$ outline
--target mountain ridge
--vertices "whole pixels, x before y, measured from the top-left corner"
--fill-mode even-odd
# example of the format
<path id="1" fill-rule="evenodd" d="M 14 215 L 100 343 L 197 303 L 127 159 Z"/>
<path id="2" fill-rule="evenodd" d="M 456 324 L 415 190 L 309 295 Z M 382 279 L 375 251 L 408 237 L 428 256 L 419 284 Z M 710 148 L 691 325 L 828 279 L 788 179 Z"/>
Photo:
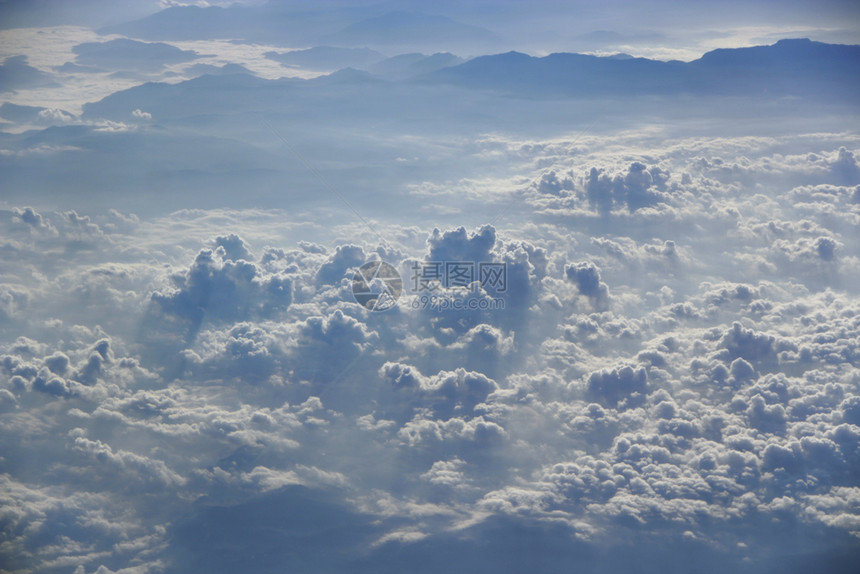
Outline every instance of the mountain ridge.
<path id="1" fill-rule="evenodd" d="M 226 88 L 226 94 L 243 91 L 248 100 L 257 102 L 265 108 L 281 105 L 286 91 L 299 90 L 305 94 L 324 94 L 346 96 L 345 87 L 366 90 L 385 90 L 395 86 L 453 87 L 468 90 L 489 90 L 522 97 L 594 97 L 677 96 L 689 94 L 705 97 L 752 96 L 820 97 L 853 102 L 860 100 L 860 46 L 824 44 L 803 40 L 778 43 L 771 46 L 718 50 L 690 62 L 652 60 L 644 58 L 614 58 L 572 53 L 558 53 L 537 57 L 514 51 L 480 57 L 427 73 L 398 80 L 364 71 L 347 68 L 310 80 L 291 78 L 269 80 L 246 74 L 205 75 L 175 84 L 149 83 L 121 91 L 84 106 L 86 116 L 106 114 L 110 117 L 121 117 L 142 106 L 199 107 L 204 103 L 230 107 L 229 98 L 220 93 Z M 759 56 L 750 60 L 734 50 L 751 50 Z M 189 106 L 179 106 L 187 98 Z"/>
<path id="2" fill-rule="evenodd" d="M 716 95 L 729 94 L 783 93 L 787 95 L 811 95 L 828 89 L 847 90 L 844 95 L 860 95 L 860 46 L 815 42 L 808 39 L 785 39 L 771 45 L 713 50 L 690 62 L 654 60 L 643 58 L 615 58 L 563 52 L 540 57 L 514 52 L 477 57 L 462 64 L 423 75 L 419 80 L 424 83 L 448 83 L 470 88 L 502 90 L 515 94 L 535 95 L 541 92 L 554 95 L 707 93 Z M 854 82 L 845 82 L 846 77 L 853 78 Z"/>

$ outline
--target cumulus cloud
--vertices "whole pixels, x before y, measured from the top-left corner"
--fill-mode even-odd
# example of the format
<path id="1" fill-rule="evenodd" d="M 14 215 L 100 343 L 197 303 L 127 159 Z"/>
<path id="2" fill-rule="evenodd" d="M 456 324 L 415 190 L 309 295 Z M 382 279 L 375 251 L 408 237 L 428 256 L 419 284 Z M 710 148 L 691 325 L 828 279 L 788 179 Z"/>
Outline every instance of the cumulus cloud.
<path id="1" fill-rule="evenodd" d="M 424 377 L 412 366 L 388 362 L 379 370 L 382 377 L 396 389 L 409 389 L 426 398 L 418 401 L 426 400 L 436 413 L 445 413 L 448 417 L 457 411 L 473 412 L 478 404 L 483 403 L 490 394 L 499 389 L 497 383 L 480 372 L 470 372 L 460 368 L 453 372 L 443 371 L 431 377 Z"/>
<path id="2" fill-rule="evenodd" d="M 132 116 L 137 119 L 142 120 L 151 120 L 153 115 L 147 112 L 138 109 L 132 110 Z"/>
<path id="3" fill-rule="evenodd" d="M 857 185 L 860 181 L 860 166 L 853 152 L 841 146 L 838 151 L 836 159 L 831 164 L 831 168 L 835 179 L 835 183 L 842 185 Z"/>
<path id="4" fill-rule="evenodd" d="M 669 538 L 710 552 L 724 564 L 758 564 L 785 547 L 755 526 L 775 521 L 803 535 L 812 552 L 821 552 L 828 538 L 844 549 L 855 530 L 858 421 L 856 354 L 860 338 L 853 295 L 836 287 L 821 289 L 765 273 L 728 280 L 702 264 L 691 240 L 650 227 L 642 234 L 609 228 L 594 236 L 559 231 L 553 240 L 489 227 L 428 229 L 393 250 L 342 241 L 330 248 L 311 242 L 250 244 L 250 226 L 205 224 L 180 249 L 163 240 L 164 222 L 141 235 L 170 263 L 155 265 L 128 237 L 139 237 L 148 221 L 116 213 L 97 218 L 74 211 L 47 214 L 28 207 L 4 211 L 4 268 L 16 269 L 3 286 L 3 313 L 23 328 L 32 312 L 45 324 L 3 343 L 0 359 L 0 412 L 5 460 L 24 461 L 23 436 L 50 462 L 47 475 L 20 465 L 8 473 L 16 526 L 14 563 L 120 570 L 134 563 L 158 573 L 179 562 L 188 538 L 173 509 L 212 524 L 219 512 L 236 512 L 236 523 L 246 523 L 259 501 L 291 501 L 301 487 L 319 497 L 317 506 L 358 524 L 375 524 L 363 543 L 374 558 L 396 549 L 407 562 L 434 545 L 470 548 L 524 527 L 559 536 L 558 549 L 616 547 L 618 537 L 651 536 L 662 549 Z M 445 260 L 506 263 L 507 291 L 450 289 L 451 297 L 501 297 L 509 307 L 492 312 L 413 310 L 407 297 L 394 309 L 378 314 L 352 301 L 350 273 L 368 259 L 385 256 L 396 264 Z M 812 225 L 770 225 L 772 214 L 762 213 L 759 222 L 725 248 L 740 249 L 770 233 L 804 243 L 809 258 L 846 266 L 854 254 L 842 231 L 819 219 Z M 65 252 L 88 270 L 67 270 L 69 282 L 88 279 L 103 309 L 98 322 L 42 303 L 68 294 L 62 280 L 34 282 L 55 267 L 50 251 L 83 244 L 94 248 Z M 63 523 L 42 499 L 64 484 L 81 502 Z M 642 171 L 634 170 L 627 188 L 652 189 Z M 31 254 L 30 272 L 10 265 L 22 253 Z M 310 518 L 291 516 L 289 528 L 311 529 Z M 166 228 L 195 229 L 178 215 Z M 36 552 L 35 531 L 54 541 Z M 150 500 L 159 500 L 162 513 L 149 513 Z M 131 311 L 136 327 L 118 319 Z M 734 554 L 739 542 L 756 549 Z M 850 266 L 832 270 L 850 278 Z M 303 552 L 287 541 L 285 553 Z"/>
<path id="5" fill-rule="evenodd" d="M 591 398 L 612 406 L 617 405 L 621 408 L 632 406 L 643 400 L 646 393 L 647 383 L 647 374 L 644 368 L 634 369 L 628 365 L 618 369 L 604 370 L 593 373 L 588 377 L 587 384 L 588 393 Z"/>
<path id="6" fill-rule="evenodd" d="M 428 261 L 455 261 L 478 262 L 491 261 L 491 251 L 495 245 L 496 237 L 495 229 L 489 225 L 485 225 L 475 233 L 469 234 L 463 226 L 454 230 L 444 231 L 434 229 L 427 241 L 428 247 Z"/>
<path id="7" fill-rule="evenodd" d="M 635 162 L 629 165 L 626 172 L 611 176 L 600 169 L 593 166 L 589 171 L 585 188 L 587 198 L 590 205 L 600 213 L 607 214 L 617 205 L 626 205 L 630 212 L 655 204 L 661 200 L 666 189 L 666 182 L 670 176 L 656 166 L 650 168 L 641 162 Z"/>
<path id="8" fill-rule="evenodd" d="M 204 321 L 219 322 L 274 315 L 289 306 L 292 300 L 292 282 L 289 276 L 262 272 L 256 264 L 243 258 L 250 255 L 239 237 L 235 235 L 216 239 L 218 247 L 215 251 L 207 249 L 200 251 L 187 271 L 172 276 L 174 287 L 172 291 L 152 293 L 152 313 L 178 320 L 184 325 L 187 337 L 194 337 Z"/>
<path id="9" fill-rule="evenodd" d="M 601 281 L 600 270 L 591 262 L 584 261 L 566 266 L 565 271 L 566 278 L 574 283 L 581 294 L 593 302 L 596 309 L 600 310 L 604 310 L 608 304 L 609 296 L 609 290 L 607 285 Z"/>

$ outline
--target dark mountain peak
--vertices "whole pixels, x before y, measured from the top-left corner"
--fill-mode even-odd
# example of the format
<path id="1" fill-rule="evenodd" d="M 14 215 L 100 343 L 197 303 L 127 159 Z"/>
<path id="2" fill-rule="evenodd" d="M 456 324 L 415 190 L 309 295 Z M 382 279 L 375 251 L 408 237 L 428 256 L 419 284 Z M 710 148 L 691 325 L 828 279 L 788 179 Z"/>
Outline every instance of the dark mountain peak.
<path id="1" fill-rule="evenodd" d="M 380 83 L 384 81 L 366 71 L 356 69 L 351 67 L 347 67 L 326 75 L 320 76 L 314 79 L 307 81 L 317 84 L 357 84 Z"/>
<path id="2" fill-rule="evenodd" d="M 723 48 L 710 51 L 704 54 L 700 59 L 693 62 L 712 63 L 748 64 L 756 62 L 774 64 L 780 62 L 789 65 L 796 64 L 797 59 L 806 60 L 838 61 L 848 58 L 857 58 L 860 54 L 860 46 L 823 43 L 804 38 L 782 39 L 771 45 L 765 45 L 737 48 Z"/>
<path id="3" fill-rule="evenodd" d="M 33 121 L 37 118 L 39 113 L 47 108 L 40 107 L 14 104 L 9 102 L 4 102 L 0 107 L 0 118 L 16 122 L 22 122 Z"/>
<path id="4" fill-rule="evenodd" d="M 787 39 L 768 46 L 712 50 L 693 62 L 666 61 L 626 57 L 617 58 L 571 53 L 555 53 L 539 58 L 516 52 L 479 57 L 458 66 L 452 66 L 424 76 L 423 81 L 448 83 L 479 89 L 494 89 L 516 94 L 559 96 L 574 96 L 662 94 L 739 95 L 743 94 L 822 95 L 839 98 L 854 98 L 860 90 L 860 46 L 827 44 L 806 39 Z"/>
<path id="5" fill-rule="evenodd" d="M 240 64 L 230 63 L 219 66 L 208 64 L 198 63 L 186 69 L 185 73 L 193 76 L 212 75 L 229 75 L 236 74 L 255 75 L 251 70 Z"/>
<path id="6" fill-rule="evenodd" d="M 796 38 L 794 39 L 781 39 L 776 42 L 775 46 L 809 46 L 813 44 L 823 44 L 819 42 L 814 42 L 808 38 Z"/>
<path id="7" fill-rule="evenodd" d="M 194 78 L 185 81 L 178 84 L 165 84 L 178 86 L 183 85 L 191 88 L 213 90 L 229 90 L 253 88 L 265 85 L 271 81 L 252 74 L 247 71 L 240 71 L 232 70 L 209 72 Z"/>
<path id="8" fill-rule="evenodd" d="M 297 66 L 313 70 L 324 71 L 331 71 L 349 67 L 362 68 L 380 61 L 386 58 L 383 54 L 365 47 L 358 47 L 354 48 L 331 46 L 318 46 L 307 49 L 295 50 L 285 52 L 268 52 L 264 55 L 268 58 L 290 66 Z"/>
<path id="9" fill-rule="evenodd" d="M 514 64 L 523 64 L 538 59 L 522 52 L 512 51 L 503 53 L 490 55 L 479 56 L 468 61 L 455 68 L 472 68 L 474 69 L 486 66 L 495 66 L 495 67 Z"/>
<path id="10" fill-rule="evenodd" d="M 499 54 L 495 56 L 485 56 L 488 57 L 498 57 L 503 58 L 523 60 L 534 59 L 534 57 L 524 53 L 512 50 L 507 52 Z"/>
<path id="11" fill-rule="evenodd" d="M 387 78 L 398 79 L 404 79 L 411 78 L 463 63 L 462 59 L 455 55 L 447 52 L 438 52 L 430 55 L 419 53 L 411 53 L 401 54 L 378 62 L 369 69 L 373 73 Z"/>

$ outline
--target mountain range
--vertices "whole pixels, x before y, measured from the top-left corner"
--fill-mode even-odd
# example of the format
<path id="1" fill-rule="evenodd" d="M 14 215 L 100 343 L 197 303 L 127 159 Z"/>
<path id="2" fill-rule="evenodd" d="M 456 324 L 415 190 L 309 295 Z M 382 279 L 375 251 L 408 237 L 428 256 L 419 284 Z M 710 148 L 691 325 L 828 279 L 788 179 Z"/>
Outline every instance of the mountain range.
<path id="1" fill-rule="evenodd" d="M 138 107 L 158 111 L 161 118 L 176 117 L 178 110 L 215 113 L 232 108 L 234 91 L 242 90 L 245 104 L 255 103 L 256 109 L 280 110 L 291 105 L 301 106 L 301 96 L 333 98 L 342 103 L 374 89 L 386 97 L 396 97 L 398 87 L 449 88 L 534 98 L 577 98 L 655 96 L 677 97 L 686 96 L 718 97 L 722 96 L 815 98 L 822 101 L 850 103 L 860 100 L 860 46 L 827 44 L 802 39 L 782 40 L 771 46 L 715 50 L 692 62 L 664 61 L 625 57 L 603 57 L 582 54 L 560 53 L 537 57 L 515 52 L 478 57 L 463 63 L 451 55 L 420 56 L 410 55 L 402 63 L 424 65 L 431 71 L 414 75 L 393 73 L 380 64 L 366 72 L 349 68 L 312 80 L 287 79 L 265 80 L 244 73 L 201 77 L 176 84 L 145 84 L 113 94 L 84 108 L 88 116 L 122 118 Z M 398 63 L 396 58 L 381 63 L 392 65 Z M 446 63 L 455 65 L 433 69 Z"/>
<path id="2" fill-rule="evenodd" d="M 407 46 L 432 50 L 483 49 L 500 45 L 501 40 L 495 33 L 482 27 L 463 23 L 444 16 L 409 10 L 384 11 L 381 7 L 354 5 L 331 12 L 305 7 L 270 3 L 257 6 L 172 6 L 141 19 L 102 28 L 101 34 L 117 34 L 150 40 L 182 40 L 251 37 L 277 45 L 291 46 L 300 45 L 388 48 Z"/>
<path id="3" fill-rule="evenodd" d="M 500 90 L 517 94 L 542 95 L 635 95 L 650 94 L 765 95 L 825 95 L 841 98 L 857 98 L 860 94 L 860 46 L 828 44 L 802 39 L 788 39 L 769 46 L 714 50 L 691 62 L 650 60 L 643 58 L 619 58 L 567 53 L 557 53 L 540 58 L 516 52 L 479 57 L 460 65 L 439 70 L 424 77 L 423 81 L 431 83 L 445 83 L 472 88 Z"/>

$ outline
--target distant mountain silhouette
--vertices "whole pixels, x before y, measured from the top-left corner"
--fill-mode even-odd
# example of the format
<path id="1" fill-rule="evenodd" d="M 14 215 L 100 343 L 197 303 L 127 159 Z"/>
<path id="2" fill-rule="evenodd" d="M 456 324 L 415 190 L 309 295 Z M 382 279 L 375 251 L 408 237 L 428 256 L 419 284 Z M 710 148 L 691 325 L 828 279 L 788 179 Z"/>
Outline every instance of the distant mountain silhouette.
<path id="1" fill-rule="evenodd" d="M 84 107 L 84 116 L 123 119 L 139 107 L 161 119 L 209 113 L 229 113 L 241 101 L 246 108 L 274 111 L 311 106 L 315 109 L 326 103 L 337 107 L 379 105 L 398 97 L 414 100 L 414 83 L 425 86 L 423 105 L 433 105 L 435 89 L 481 90 L 527 97 L 573 98 L 694 95 L 704 97 L 740 96 L 749 97 L 806 97 L 829 101 L 860 102 L 860 46 L 827 45 L 805 40 L 784 40 L 772 46 L 713 51 L 692 62 L 606 57 L 564 53 L 538 58 L 515 52 L 481 57 L 415 77 L 402 71 L 403 67 L 441 64 L 458 58 L 442 54 L 432 56 L 408 55 L 385 60 L 370 69 L 377 73 L 349 68 L 311 80 L 291 78 L 267 80 L 248 74 L 206 75 L 177 84 L 149 83 L 116 93 Z"/>
<path id="2" fill-rule="evenodd" d="M 173 6 L 139 20 L 105 27 L 98 31 L 103 34 L 118 34 L 152 40 L 175 40 L 208 39 L 228 37 L 244 28 L 250 28 L 256 24 L 256 13 L 236 7 L 225 8 L 217 7 Z"/>
<path id="3" fill-rule="evenodd" d="M 265 57 L 289 66 L 297 66 L 306 69 L 324 71 L 333 71 L 348 67 L 362 68 L 376 63 L 386 58 L 381 53 L 367 48 L 347 48 L 327 46 L 319 46 L 308 49 L 285 52 L 266 52 Z"/>
<path id="4" fill-rule="evenodd" d="M 458 66 L 446 68 L 423 76 L 423 82 L 452 84 L 471 88 L 501 90 L 515 94 L 530 95 L 579 95 L 694 94 L 717 95 L 827 95 L 840 98 L 860 97 L 860 46 L 826 44 L 803 39 L 780 41 L 773 45 L 748 48 L 715 50 L 692 62 L 658 61 L 641 58 L 602 57 L 578 54 L 560 53 L 538 58 L 515 52 L 476 58 Z"/>
<path id="5" fill-rule="evenodd" d="M 428 55 L 417 53 L 404 54 L 392 57 L 377 63 L 368 70 L 373 73 L 387 78 L 402 79 L 423 75 L 437 70 L 457 65 L 463 62 L 461 58 L 446 52 Z"/>
<path id="6" fill-rule="evenodd" d="M 640 58 L 626 59 L 606 58 L 582 54 L 558 53 L 539 58 L 516 52 L 509 52 L 504 54 L 479 57 L 456 67 L 447 68 L 425 76 L 426 81 L 448 83 L 473 88 L 492 89 L 525 94 L 563 94 L 574 95 L 603 94 L 662 93 L 689 89 L 689 80 L 684 73 L 685 64 L 681 62 L 665 62 Z"/>
<path id="7" fill-rule="evenodd" d="M 459 22 L 445 17 L 413 11 L 394 11 L 380 14 L 382 6 L 357 4 L 344 9 L 326 11 L 302 9 L 289 3 L 271 2 L 257 6 L 232 5 L 227 7 L 209 6 L 174 6 L 137 20 L 99 29 L 100 34 L 117 34 L 146 40 L 180 40 L 230 38 L 252 38 L 256 41 L 294 47 L 322 46 L 371 47 L 410 46 L 412 50 L 430 48 L 436 50 L 481 47 L 480 54 L 499 45 L 499 37 L 487 29 Z"/>
<path id="8" fill-rule="evenodd" d="M 272 2 L 258 6 L 231 5 L 226 7 L 214 6 L 173 6 L 138 20 L 105 27 L 98 31 L 102 34 L 117 34 L 147 40 L 197 40 L 223 38 L 252 38 L 256 41 L 263 41 L 286 46 L 315 45 L 321 34 L 329 33 L 342 27 L 347 23 L 340 14 L 309 13 L 290 9 L 289 4 Z"/>
<path id="9" fill-rule="evenodd" d="M 31 88 L 53 86 L 57 85 L 50 75 L 28 65 L 26 56 L 20 55 L 6 58 L 0 65 L 0 92 L 7 92 L 19 89 L 27 89 Z"/>
<path id="10" fill-rule="evenodd" d="M 395 11 L 380 16 L 369 18 L 348 26 L 331 37 L 332 40 L 344 45 L 399 45 L 422 46 L 450 46 L 457 47 L 469 45 L 493 45 L 499 41 L 498 36 L 487 29 L 457 22 L 446 17 L 415 12 Z"/>
<path id="11" fill-rule="evenodd" d="M 11 121 L 22 123 L 35 121 L 38 117 L 39 113 L 47 109 L 46 108 L 33 106 L 18 105 L 8 102 L 4 102 L 0 107 L 0 118 Z"/>
<path id="12" fill-rule="evenodd" d="M 784 39 L 773 45 L 733 49 L 719 49 L 704 54 L 700 59 L 690 63 L 690 67 L 712 81 L 703 81 L 704 86 L 716 88 L 721 82 L 719 76 L 731 75 L 731 81 L 726 87 L 728 91 L 747 89 L 755 91 L 803 95 L 823 93 L 829 90 L 849 90 L 847 95 L 856 94 L 860 83 L 860 46 L 828 44 L 804 39 Z"/>
<path id="13" fill-rule="evenodd" d="M 370 73 L 363 70 L 347 67 L 331 74 L 317 77 L 303 82 L 306 87 L 345 86 L 367 85 L 372 86 L 380 86 L 387 85 L 387 83 Z"/>
<path id="14" fill-rule="evenodd" d="M 89 42 L 76 45 L 71 49 L 76 55 L 76 61 L 78 65 L 111 69 L 159 70 L 167 64 L 187 62 L 193 60 L 199 56 L 195 51 L 182 50 L 172 45 L 163 43 L 148 43 L 122 38 L 102 42 Z"/>
<path id="15" fill-rule="evenodd" d="M 185 73 L 193 76 L 208 75 L 224 75 L 241 74 L 254 75 L 251 71 L 241 64 L 230 63 L 219 66 L 208 64 L 198 63 L 186 69 Z"/>

